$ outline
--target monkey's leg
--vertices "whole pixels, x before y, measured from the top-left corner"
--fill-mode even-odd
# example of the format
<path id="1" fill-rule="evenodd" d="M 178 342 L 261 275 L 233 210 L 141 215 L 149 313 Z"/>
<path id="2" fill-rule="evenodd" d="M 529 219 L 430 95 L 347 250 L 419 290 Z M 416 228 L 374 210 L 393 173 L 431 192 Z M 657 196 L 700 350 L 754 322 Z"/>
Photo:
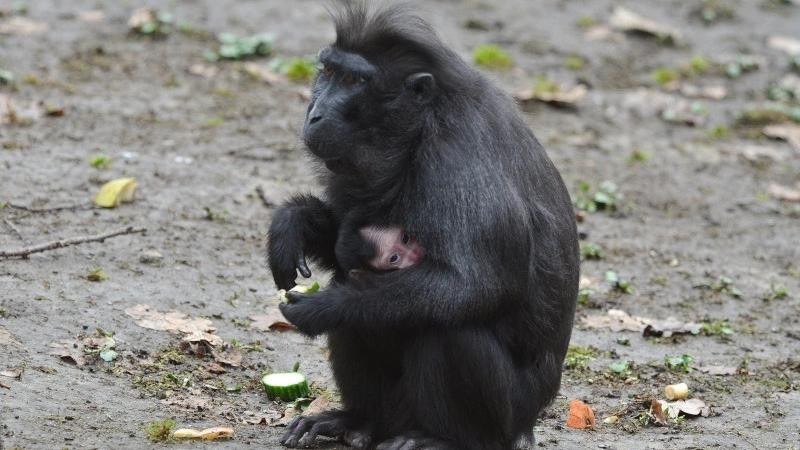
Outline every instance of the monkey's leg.
<path id="1" fill-rule="evenodd" d="M 381 443 L 387 449 L 445 448 L 466 449 L 507 449 L 512 447 L 516 437 L 513 428 L 512 398 L 517 376 L 509 353 L 489 329 L 471 328 L 427 333 L 418 337 L 406 349 L 403 361 L 403 373 L 400 388 L 403 392 L 403 406 L 398 413 L 411 415 L 412 419 L 406 422 L 412 429 L 397 429 L 393 437 Z"/>

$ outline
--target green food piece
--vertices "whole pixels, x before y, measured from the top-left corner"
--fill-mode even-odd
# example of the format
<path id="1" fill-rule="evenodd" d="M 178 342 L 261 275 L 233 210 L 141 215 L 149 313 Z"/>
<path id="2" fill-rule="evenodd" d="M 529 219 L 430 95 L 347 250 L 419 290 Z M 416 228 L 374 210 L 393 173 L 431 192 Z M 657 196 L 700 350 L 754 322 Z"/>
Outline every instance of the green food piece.
<path id="1" fill-rule="evenodd" d="M 608 366 L 609 370 L 615 373 L 620 374 L 627 372 L 629 369 L 630 365 L 629 361 L 624 360 L 620 361 L 613 362 Z"/>
<path id="2" fill-rule="evenodd" d="M 273 400 L 278 399 L 288 402 L 294 401 L 299 398 L 308 397 L 309 393 L 308 385 L 305 376 L 297 372 L 289 372 L 287 373 L 275 373 L 264 376 L 261 381 L 269 399 Z"/>
<path id="3" fill-rule="evenodd" d="M 320 287 L 318 282 L 314 281 L 311 285 L 305 286 L 301 285 L 297 285 L 289 290 L 305 294 L 309 294 L 314 293 L 318 291 Z"/>

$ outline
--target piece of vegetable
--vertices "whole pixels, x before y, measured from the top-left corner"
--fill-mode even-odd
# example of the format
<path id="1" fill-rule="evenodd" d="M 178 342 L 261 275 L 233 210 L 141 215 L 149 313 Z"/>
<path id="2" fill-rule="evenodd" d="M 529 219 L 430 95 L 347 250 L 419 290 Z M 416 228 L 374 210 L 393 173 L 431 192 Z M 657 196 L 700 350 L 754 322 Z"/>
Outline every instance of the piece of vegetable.
<path id="1" fill-rule="evenodd" d="M 173 432 L 172 437 L 176 439 L 192 439 L 211 440 L 223 438 L 232 438 L 234 431 L 231 427 L 214 427 L 201 430 L 200 431 L 192 429 L 178 429 Z"/>
<path id="2" fill-rule="evenodd" d="M 685 383 L 679 383 L 677 384 L 669 385 L 664 388 L 664 393 L 665 397 L 669 400 L 682 400 L 688 398 L 688 385 Z"/>
<path id="3" fill-rule="evenodd" d="M 319 291 L 320 287 L 319 283 L 317 281 L 313 281 L 310 285 L 297 285 L 289 290 L 295 292 L 303 294 L 310 294 Z M 286 290 L 282 289 L 278 291 L 278 295 L 280 299 L 285 300 L 286 298 Z"/>
<path id="4" fill-rule="evenodd" d="M 123 177 L 107 182 L 102 186 L 93 199 L 95 204 L 101 207 L 109 208 L 113 208 L 124 202 L 129 202 L 133 201 L 135 190 L 137 186 L 136 179 L 132 177 Z"/>
<path id="5" fill-rule="evenodd" d="M 305 376 L 297 372 L 291 372 L 287 373 L 275 373 L 264 376 L 261 380 L 269 399 L 280 399 L 288 402 L 296 400 L 298 398 L 308 397 L 309 393 L 308 385 L 306 381 Z"/>

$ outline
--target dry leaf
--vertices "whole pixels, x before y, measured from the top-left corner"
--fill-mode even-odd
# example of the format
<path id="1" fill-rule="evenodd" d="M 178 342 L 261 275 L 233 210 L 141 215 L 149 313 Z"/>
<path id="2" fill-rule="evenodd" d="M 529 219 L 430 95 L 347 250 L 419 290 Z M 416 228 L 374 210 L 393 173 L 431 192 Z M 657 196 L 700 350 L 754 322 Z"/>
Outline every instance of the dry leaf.
<path id="1" fill-rule="evenodd" d="M 710 407 L 706 405 L 706 403 L 698 399 L 691 399 L 687 400 L 680 400 L 673 402 L 667 402 L 661 401 L 661 405 L 663 409 L 670 418 L 676 418 L 681 414 L 694 417 L 698 416 L 707 417 L 710 415 Z"/>
<path id="2" fill-rule="evenodd" d="M 291 423 L 298 414 L 297 410 L 293 404 L 284 410 L 282 417 L 275 421 L 270 424 L 270 426 L 280 427 L 285 426 Z"/>
<path id="3" fill-rule="evenodd" d="M 22 344 L 16 340 L 12 334 L 0 325 L 0 346 L 14 346 L 24 348 Z"/>
<path id="4" fill-rule="evenodd" d="M 588 328 L 597 329 L 607 328 L 615 332 L 624 331 L 634 331 L 641 332 L 653 320 L 639 317 L 632 317 L 622 310 L 612 309 L 605 315 L 594 315 L 581 318 L 581 325 Z"/>
<path id="5" fill-rule="evenodd" d="M 791 37 L 779 36 L 770 36 L 767 42 L 768 46 L 774 49 L 780 50 L 785 52 L 791 55 L 800 55 L 800 40 Z"/>
<path id="6" fill-rule="evenodd" d="M 585 85 L 579 84 L 566 89 L 560 88 L 554 92 L 546 92 L 548 91 L 538 92 L 533 89 L 529 89 L 518 92 L 514 97 L 521 101 L 526 101 L 535 100 L 559 106 L 574 106 L 585 96 L 588 91 Z"/>
<path id="7" fill-rule="evenodd" d="M 587 429 L 585 428 L 594 429 L 595 427 L 595 418 L 593 410 L 586 404 L 583 401 L 575 399 L 570 401 L 568 404 L 569 410 L 566 422 L 566 426 L 570 428 L 581 429 Z"/>
<path id="8" fill-rule="evenodd" d="M 47 31 L 48 27 L 47 23 L 43 22 L 35 21 L 23 17 L 15 16 L 5 21 L 0 22 L 0 34 L 23 35 L 39 34 Z"/>
<path id="9" fill-rule="evenodd" d="M 800 125 L 790 124 L 773 124 L 765 127 L 762 132 L 766 136 L 772 138 L 786 140 L 795 150 L 800 151 Z"/>
<path id="10" fill-rule="evenodd" d="M 783 161 L 787 155 L 782 151 L 774 147 L 758 145 L 746 145 L 741 151 L 743 157 L 747 160 L 752 162 L 773 161 Z"/>
<path id="11" fill-rule="evenodd" d="M 208 440 L 225 439 L 233 437 L 234 429 L 229 427 L 214 427 L 201 430 L 187 429 L 178 429 L 173 432 L 172 437 L 176 439 L 195 439 Z"/>
<path id="12" fill-rule="evenodd" d="M 50 355 L 58 356 L 62 361 L 81 367 L 86 364 L 82 345 L 78 345 L 75 341 L 69 340 L 59 340 L 61 341 L 50 343 L 49 346 L 53 349 L 50 353 Z"/>
<path id="13" fill-rule="evenodd" d="M 11 369 L 7 369 L 0 371 L 0 376 L 17 379 L 21 378 L 23 371 L 21 368 L 9 368 Z"/>
<path id="14" fill-rule="evenodd" d="M 668 423 L 667 418 L 663 410 L 661 403 L 657 399 L 652 399 L 650 404 L 650 408 L 649 413 L 651 418 L 653 422 L 659 425 L 667 425 Z"/>
<path id="15" fill-rule="evenodd" d="M 212 355 L 215 361 L 222 364 L 233 367 L 240 367 L 243 357 L 241 351 L 235 348 L 231 348 L 224 351 L 219 351 L 213 350 Z"/>
<path id="16" fill-rule="evenodd" d="M 771 183 L 768 187 L 768 193 L 775 198 L 779 200 L 791 202 L 800 202 L 800 185 L 797 189 L 781 185 L 775 183 Z"/>
<path id="17" fill-rule="evenodd" d="M 136 320 L 136 325 L 146 328 L 156 330 L 185 333 L 189 334 L 197 332 L 212 332 L 216 330 L 211 321 L 205 318 L 189 318 L 186 314 L 175 311 L 167 312 L 162 312 L 152 309 L 150 305 L 138 304 L 125 310 L 125 313 Z"/>
<path id="18" fill-rule="evenodd" d="M 241 67 L 245 73 L 254 79 L 262 81 L 270 85 L 280 81 L 284 78 L 279 74 L 263 66 L 253 63 L 246 63 Z"/>
<path id="19" fill-rule="evenodd" d="M 281 331 L 294 330 L 295 328 L 292 324 L 288 322 L 277 307 L 270 307 L 265 314 L 261 314 L 253 315 L 248 318 L 251 320 L 250 326 L 251 328 L 262 331 Z"/>
<path id="20" fill-rule="evenodd" d="M 681 32 L 672 27 L 658 23 L 652 20 L 639 15 L 627 9 L 620 7 L 614 9 L 609 21 L 609 25 L 616 29 L 627 32 L 634 32 L 643 33 L 674 42 L 681 41 Z"/>
<path id="21" fill-rule="evenodd" d="M 687 334 L 691 334 L 696 335 L 700 333 L 702 326 L 701 324 L 692 322 L 685 323 L 673 317 L 669 317 L 662 321 L 653 321 L 644 328 L 643 335 L 647 337 L 653 336 L 656 337 L 670 337 L 674 335 Z"/>
<path id="22" fill-rule="evenodd" d="M 203 369 L 210 373 L 215 374 L 222 374 L 227 372 L 227 370 L 218 363 L 213 361 L 210 361 L 203 365 Z"/>
<path id="23" fill-rule="evenodd" d="M 314 415 L 333 409 L 333 405 L 327 398 L 323 396 L 319 396 L 310 403 L 302 413 L 303 416 L 307 416 Z"/>

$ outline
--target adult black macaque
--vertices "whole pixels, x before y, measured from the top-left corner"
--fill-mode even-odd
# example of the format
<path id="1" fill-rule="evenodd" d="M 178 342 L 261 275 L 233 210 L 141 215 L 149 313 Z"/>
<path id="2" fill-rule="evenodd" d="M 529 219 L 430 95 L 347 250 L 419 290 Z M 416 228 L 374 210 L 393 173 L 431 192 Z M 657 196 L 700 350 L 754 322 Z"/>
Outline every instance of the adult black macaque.
<path id="1" fill-rule="evenodd" d="M 278 288 L 292 288 L 297 272 L 310 277 L 306 257 L 334 271 L 330 287 L 314 294 L 287 293 L 288 303 L 280 305 L 284 316 L 309 336 L 327 333 L 332 367 L 342 398 L 344 410 L 298 419 L 289 426 L 281 442 L 288 447 L 312 446 L 318 435 L 340 438 L 351 447 L 386 449 L 521 449 L 533 444 L 532 430 L 538 415 L 557 393 L 574 315 L 579 270 L 576 229 L 571 202 L 559 174 L 524 121 L 513 101 L 445 46 L 426 23 L 403 7 L 390 7 L 370 14 L 361 2 L 343 5 L 335 14 L 337 41 L 320 53 L 320 66 L 302 133 L 308 148 L 326 167 L 324 200 L 311 196 L 296 196 L 276 211 L 269 231 L 268 262 Z M 398 226 L 416 238 L 426 254 L 418 263 L 401 270 L 363 273 L 366 282 L 352 283 L 337 262 L 336 241 L 364 226 Z"/>

